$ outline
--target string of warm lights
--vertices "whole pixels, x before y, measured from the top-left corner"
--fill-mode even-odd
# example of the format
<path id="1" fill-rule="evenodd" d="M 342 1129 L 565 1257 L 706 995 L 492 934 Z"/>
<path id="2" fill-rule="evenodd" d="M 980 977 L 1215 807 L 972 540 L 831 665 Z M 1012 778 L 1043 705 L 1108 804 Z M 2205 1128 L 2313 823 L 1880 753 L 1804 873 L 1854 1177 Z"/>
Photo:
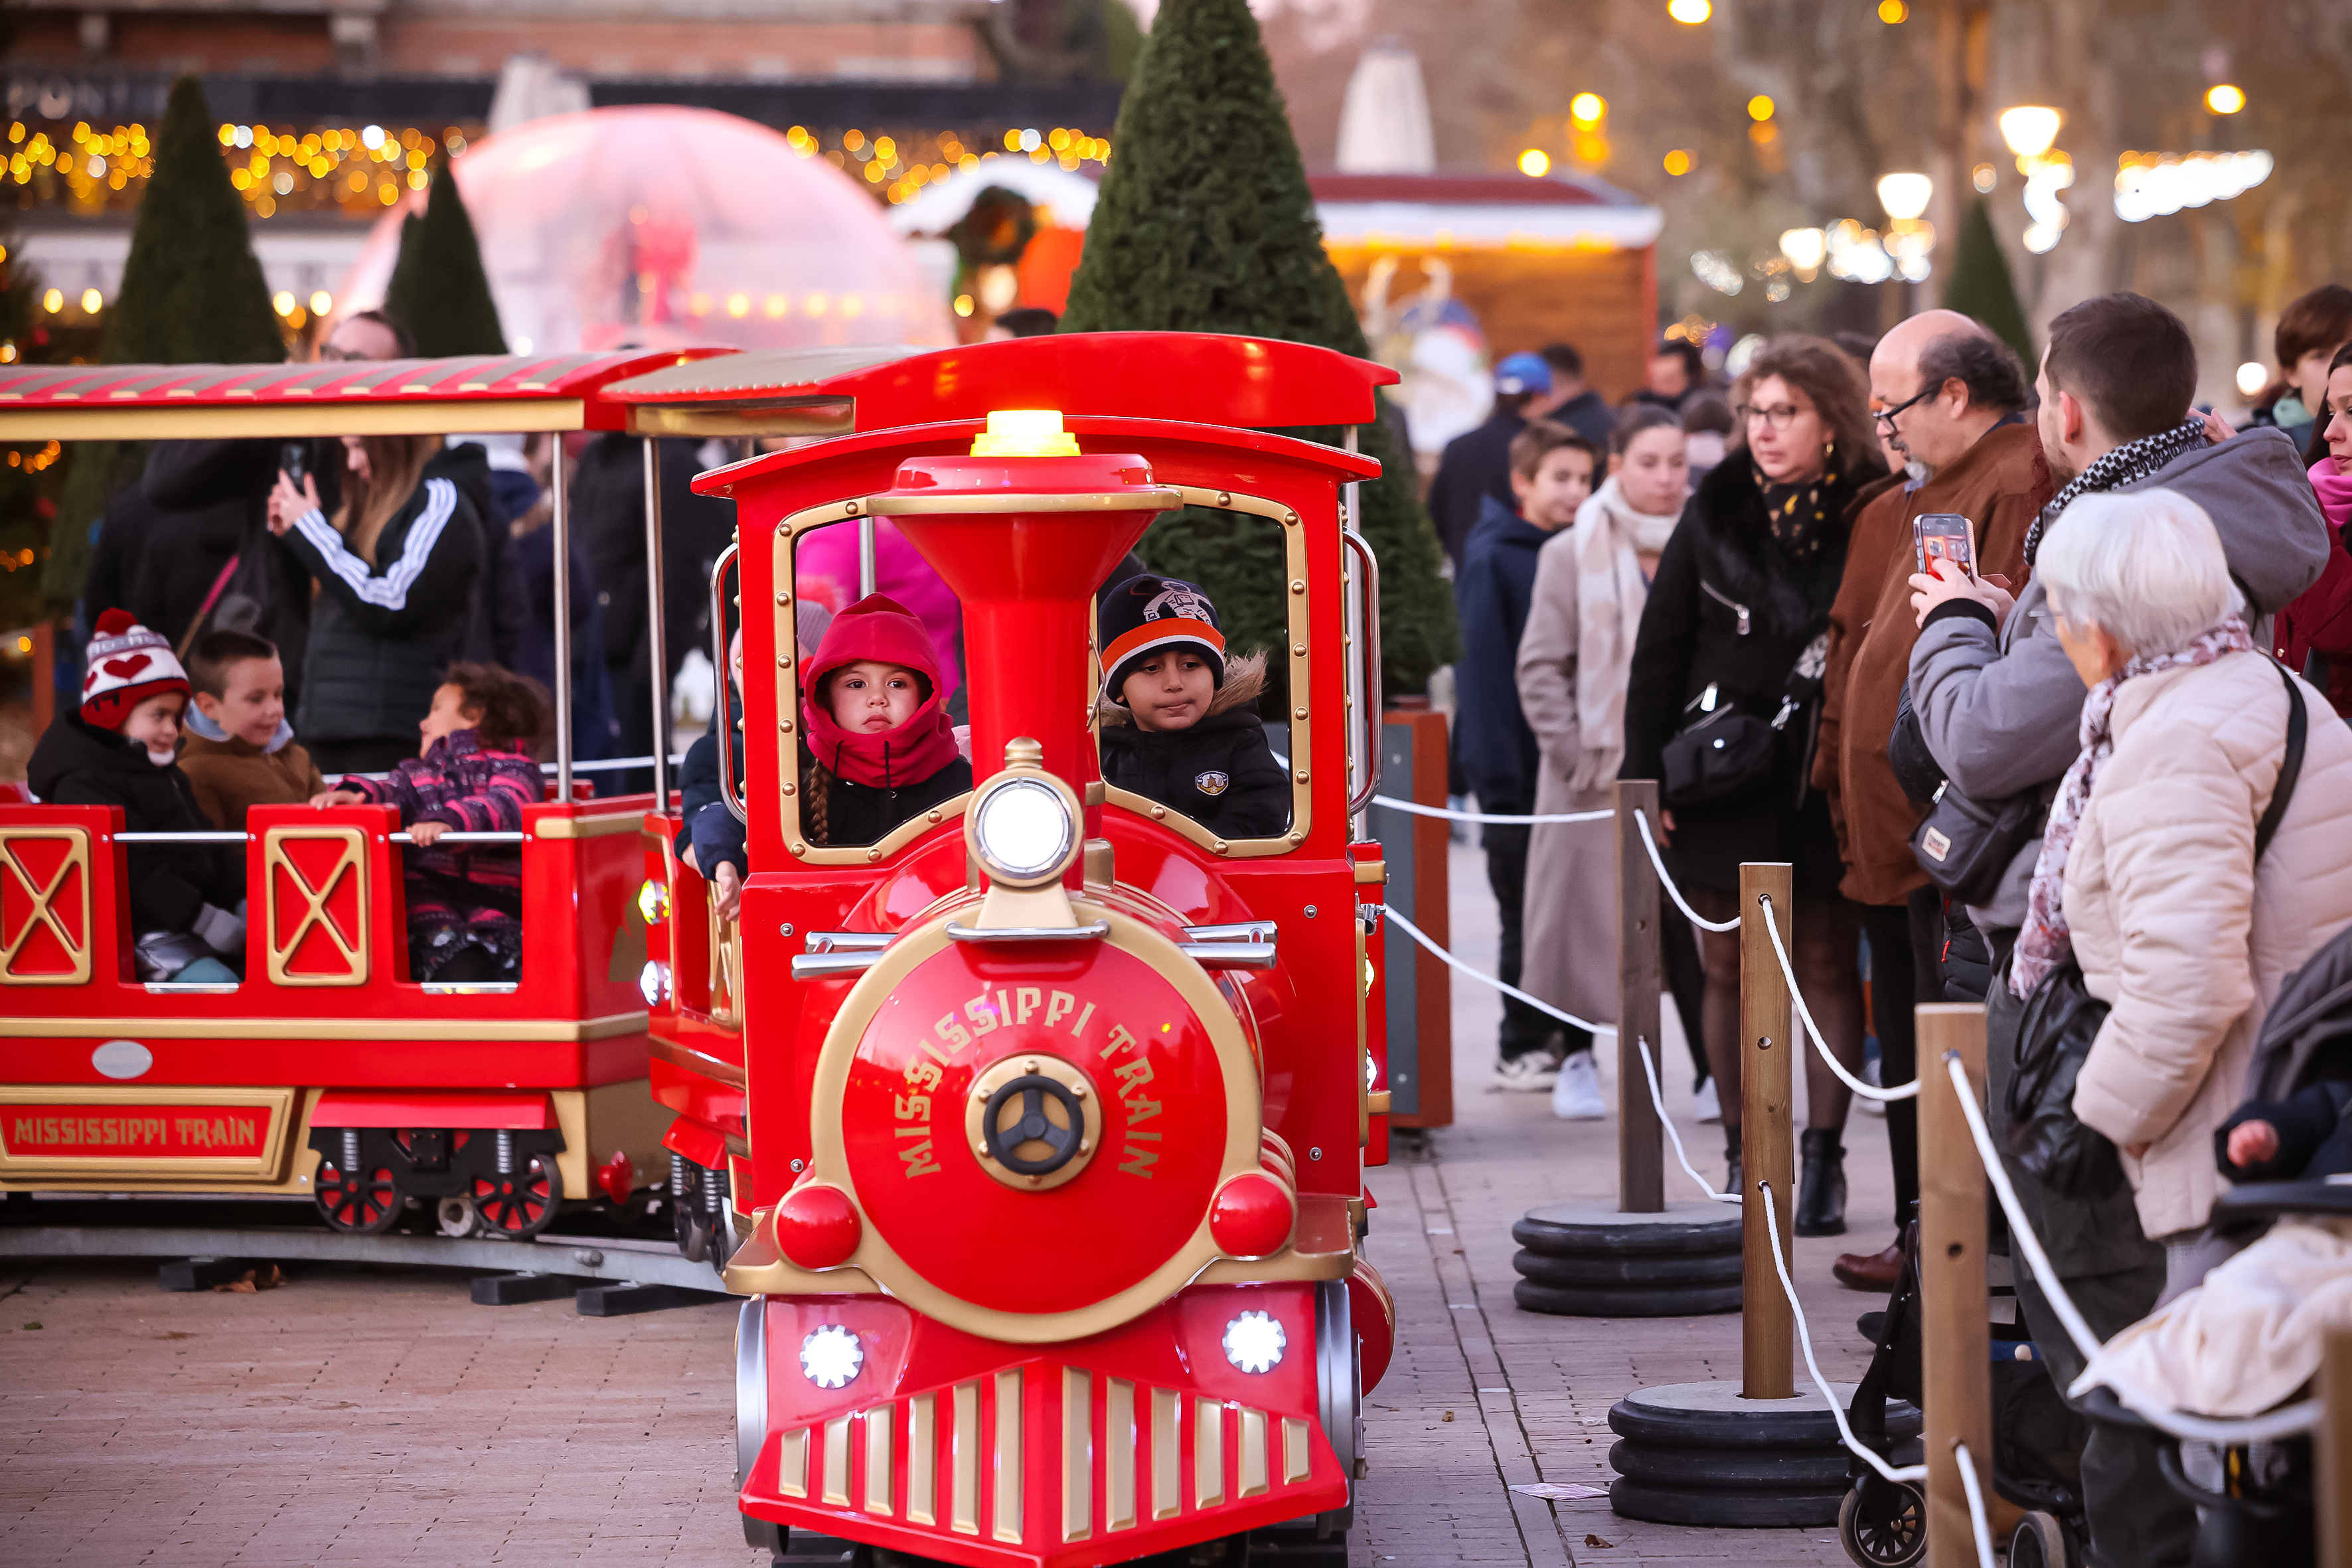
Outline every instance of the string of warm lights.
<path id="1" fill-rule="evenodd" d="M 858 127 L 821 133 L 795 124 L 785 132 L 788 145 L 802 158 L 822 156 L 836 167 L 857 175 L 891 205 L 905 202 L 929 184 L 957 172 L 971 172 L 999 157 L 1024 156 L 1034 164 L 1055 163 L 1066 171 L 1076 172 L 1084 163 L 1107 164 L 1112 152 L 1109 141 L 1074 128 L 1007 128 L 995 137 L 982 136 L 969 140 L 956 132 L 869 135 Z"/>

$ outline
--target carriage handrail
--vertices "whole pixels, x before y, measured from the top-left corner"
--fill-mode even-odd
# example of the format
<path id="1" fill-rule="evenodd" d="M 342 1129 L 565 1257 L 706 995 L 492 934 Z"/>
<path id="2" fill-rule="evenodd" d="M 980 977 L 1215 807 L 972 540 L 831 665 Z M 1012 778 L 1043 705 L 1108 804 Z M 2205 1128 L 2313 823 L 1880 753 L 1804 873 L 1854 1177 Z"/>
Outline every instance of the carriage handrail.
<path id="1" fill-rule="evenodd" d="M 107 836 L 112 842 L 137 844 L 245 844 L 258 836 L 240 831 L 156 831 L 116 833 Z M 452 831 L 436 836 L 435 843 L 481 843 L 519 844 L 528 841 L 531 836 L 523 831 Z M 389 843 L 415 844 L 413 833 L 402 831 L 386 836 Z"/>
<path id="2" fill-rule="evenodd" d="M 1364 751 L 1359 785 L 1350 795 L 1348 816 L 1351 818 L 1363 810 L 1376 790 L 1379 772 L 1379 745 L 1383 701 L 1381 684 L 1378 561 L 1368 541 L 1350 526 L 1340 531 L 1343 545 L 1356 552 L 1362 564 L 1362 579 L 1359 586 L 1362 646 L 1356 651 L 1363 665 L 1358 691 L 1362 707 L 1359 716 Z"/>
<path id="3" fill-rule="evenodd" d="M 643 439 L 645 501 L 646 515 L 647 625 L 652 714 L 652 746 L 653 792 L 658 808 L 666 808 L 668 795 L 669 720 L 667 685 L 667 637 L 658 439 L 649 435 Z"/>
<path id="4" fill-rule="evenodd" d="M 738 821 L 748 826 L 748 813 L 733 783 L 733 726 L 730 721 L 731 690 L 724 582 L 728 568 L 737 561 L 740 546 L 730 542 L 715 562 L 710 579 L 712 660 L 717 681 L 715 700 L 719 783 L 721 799 Z"/>

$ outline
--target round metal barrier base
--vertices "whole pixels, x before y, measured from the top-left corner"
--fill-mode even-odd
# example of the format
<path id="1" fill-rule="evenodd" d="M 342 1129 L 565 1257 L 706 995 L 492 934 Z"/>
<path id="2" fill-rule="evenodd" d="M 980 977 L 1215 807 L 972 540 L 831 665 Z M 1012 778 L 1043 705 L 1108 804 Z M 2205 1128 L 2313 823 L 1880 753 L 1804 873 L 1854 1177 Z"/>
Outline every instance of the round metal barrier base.
<path id="1" fill-rule="evenodd" d="M 1611 1488 L 1612 1510 L 1622 1516 L 1654 1522 L 1716 1527 L 1833 1526 L 1849 1486 L 1848 1457 L 1829 1408 L 1817 1389 L 1805 1389 L 1790 1399 L 1762 1401 L 1743 1398 L 1737 1382 L 1713 1382 L 1666 1385 L 1634 1391 L 1612 1406 L 1608 1422 L 1621 1438 L 1609 1456 L 1618 1477 Z M 1885 1416 L 1898 1465 L 1916 1462 L 1921 1415 L 1909 1405 L 1890 1401 Z M 1839 1401 L 1851 1401 L 1853 1384 L 1832 1384 Z"/>
<path id="2" fill-rule="evenodd" d="M 1593 1317 L 1690 1316 L 1737 1311 L 1740 1307 L 1741 1219 L 1732 1205 L 1693 1202 L 1671 1203 L 1659 1214 L 1622 1214 L 1605 1200 L 1548 1205 L 1531 1211 L 1512 1227 L 1520 1247 L 1512 1263 L 1520 1278 L 1513 1295 L 1523 1310 L 1552 1314 Z"/>

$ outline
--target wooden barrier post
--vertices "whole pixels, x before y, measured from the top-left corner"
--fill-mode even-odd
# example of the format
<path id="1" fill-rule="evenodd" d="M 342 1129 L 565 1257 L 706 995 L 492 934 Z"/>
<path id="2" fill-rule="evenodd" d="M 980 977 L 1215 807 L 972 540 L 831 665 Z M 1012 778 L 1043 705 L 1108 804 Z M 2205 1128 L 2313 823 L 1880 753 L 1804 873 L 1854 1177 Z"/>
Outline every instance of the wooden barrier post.
<path id="1" fill-rule="evenodd" d="M 2317 1433 L 2314 1489 L 2318 1504 L 2320 1534 L 2319 1568 L 2352 1568 L 2352 1331 L 2339 1330 L 2327 1335 L 2318 1385 L 2323 1415 Z"/>
<path id="2" fill-rule="evenodd" d="M 1663 1131 L 1642 1056 L 1644 1044 L 1661 1076 L 1661 888 L 1642 840 L 1636 811 L 1654 824 L 1660 812 L 1655 781 L 1620 781 L 1615 784 L 1615 856 L 1621 935 L 1617 1022 L 1620 1212 L 1659 1214 L 1665 1210 Z"/>
<path id="3" fill-rule="evenodd" d="M 1991 1423 L 1987 1263 L 1987 1178 L 1946 1063 L 1954 1054 L 1964 1064 L 1972 1094 L 1981 1102 L 1985 1079 L 1985 1010 L 1981 1005 L 1938 1004 L 1916 1008 L 1919 1068 L 1920 1272 L 1928 1568 L 1972 1568 L 1977 1561 L 1972 1524 L 1956 1446 L 1965 1442 L 1989 1509 L 1991 1504 Z"/>
<path id="4" fill-rule="evenodd" d="M 1748 1399 L 1793 1398 L 1793 1316 L 1779 1280 L 1759 1183 L 1769 1184 L 1777 1215 L 1780 1255 L 1792 1258 L 1795 1198 L 1792 1114 L 1794 1041 L 1791 997 L 1765 923 L 1773 921 L 1785 945 L 1792 948 L 1792 868 L 1787 864 L 1743 863 L 1739 868 L 1741 1067 L 1743 1201 L 1742 1396 Z"/>

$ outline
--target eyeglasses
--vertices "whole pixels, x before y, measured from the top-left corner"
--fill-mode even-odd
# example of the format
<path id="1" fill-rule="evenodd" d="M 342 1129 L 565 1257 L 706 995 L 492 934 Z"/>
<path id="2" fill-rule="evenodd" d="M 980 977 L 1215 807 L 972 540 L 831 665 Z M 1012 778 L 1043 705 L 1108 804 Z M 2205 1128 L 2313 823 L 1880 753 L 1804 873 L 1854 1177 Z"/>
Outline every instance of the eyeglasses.
<path id="1" fill-rule="evenodd" d="M 1887 426 L 1890 430 L 1894 428 L 1893 421 L 1896 416 L 1926 399 L 1941 388 L 1937 386 L 1929 386 L 1893 407 L 1872 411 L 1874 420 Z"/>
<path id="2" fill-rule="evenodd" d="M 1760 420 L 1775 431 L 1788 429 L 1800 414 L 1807 411 L 1791 405 L 1767 407 L 1744 405 L 1734 410 L 1735 416 L 1744 426 Z"/>

